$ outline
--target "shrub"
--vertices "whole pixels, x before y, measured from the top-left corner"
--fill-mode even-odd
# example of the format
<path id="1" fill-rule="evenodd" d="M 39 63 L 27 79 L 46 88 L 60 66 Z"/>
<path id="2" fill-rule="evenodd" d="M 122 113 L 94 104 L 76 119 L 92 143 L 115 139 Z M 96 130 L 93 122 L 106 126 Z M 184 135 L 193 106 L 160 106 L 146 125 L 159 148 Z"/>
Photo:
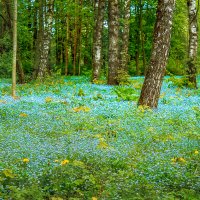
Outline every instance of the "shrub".
<path id="1" fill-rule="evenodd" d="M 118 87 L 114 88 L 114 91 L 117 95 L 120 100 L 133 101 L 137 101 L 139 96 L 133 88 L 121 87 Z"/>

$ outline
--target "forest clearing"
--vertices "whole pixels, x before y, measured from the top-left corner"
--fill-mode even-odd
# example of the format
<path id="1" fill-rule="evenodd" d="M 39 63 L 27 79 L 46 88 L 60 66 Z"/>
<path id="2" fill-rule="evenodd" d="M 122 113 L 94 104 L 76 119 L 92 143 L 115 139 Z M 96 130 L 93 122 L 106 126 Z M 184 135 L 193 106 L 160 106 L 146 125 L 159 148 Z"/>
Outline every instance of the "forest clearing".
<path id="1" fill-rule="evenodd" d="M 200 200 L 200 50 L 200 40 L 198 27 L 200 26 L 200 0 L 55 0 L 0 0 L 0 200 L 189 200 Z"/>
<path id="2" fill-rule="evenodd" d="M 13 100 L 10 96 L 10 82 L 3 80 L 0 85 L 1 90 L 0 109 L 1 116 L 0 139 L 0 159 L 4 162 L 0 163 L 1 177 L 0 196 L 16 199 L 90 199 L 94 198 L 102 199 L 199 199 L 200 177 L 200 148 L 200 112 L 199 108 L 200 96 L 200 90 L 185 89 L 174 86 L 169 77 L 165 79 L 161 95 L 159 109 L 155 111 L 145 107 L 137 107 L 137 102 L 142 84 L 144 78 L 132 78 L 129 86 L 108 86 L 104 84 L 91 84 L 87 77 L 69 77 L 67 78 L 51 78 L 42 84 L 36 82 L 16 87 L 19 99 Z"/>

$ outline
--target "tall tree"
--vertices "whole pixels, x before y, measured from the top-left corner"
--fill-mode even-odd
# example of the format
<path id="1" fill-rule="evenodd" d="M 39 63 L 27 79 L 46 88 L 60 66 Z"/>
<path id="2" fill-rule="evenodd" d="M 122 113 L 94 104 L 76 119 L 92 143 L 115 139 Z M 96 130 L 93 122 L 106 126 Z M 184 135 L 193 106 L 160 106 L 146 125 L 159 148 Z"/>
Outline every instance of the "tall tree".
<path id="1" fill-rule="evenodd" d="M 119 0 L 110 0 L 108 3 L 108 18 L 109 36 L 109 50 L 108 69 L 108 84 L 110 85 L 114 85 L 118 84 L 118 72 L 120 64 L 119 59 Z"/>
<path id="2" fill-rule="evenodd" d="M 123 24 L 122 41 L 121 58 L 121 68 L 126 71 L 128 71 L 128 67 L 127 66 L 129 57 L 128 52 L 129 40 L 129 36 L 130 20 L 130 6 L 131 0 L 125 0 L 124 3 L 124 14 L 123 19 L 124 23 Z"/>
<path id="3" fill-rule="evenodd" d="M 140 8 L 138 0 L 137 3 L 135 6 L 135 15 L 136 15 L 135 19 L 136 23 L 135 34 L 135 57 L 136 71 L 136 75 L 139 76 L 140 74 L 139 57 L 140 59 L 140 48 L 141 44 L 140 35 Z"/>
<path id="4" fill-rule="evenodd" d="M 104 19 L 105 7 L 105 0 L 102 0 L 98 2 L 98 13 L 96 17 L 94 30 L 94 34 L 93 39 L 94 37 L 93 46 L 93 72 L 92 81 L 98 80 L 100 75 L 100 71 L 102 63 L 102 44 L 103 26 Z"/>
<path id="5" fill-rule="evenodd" d="M 148 106 L 152 108 L 156 108 L 157 107 L 161 89 L 162 83 L 166 68 L 166 65 L 168 57 L 170 45 L 171 33 L 172 26 L 173 12 L 175 5 L 175 0 L 158 0 L 157 13 L 156 23 L 154 29 L 154 35 L 152 51 L 150 62 L 146 74 L 141 93 L 138 104 L 140 105 L 144 105 Z"/>
<path id="6" fill-rule="evenodd" d="M 70 46 L 69 43 L 70 43 L 69 39 L 70 31 L 69 33 L 70 29 L 69 27 L 70 25 L 70 18 L 68 13 L 66 16 L 66 37 L 65 52 L 65 75 L 68 75 L 68 71 L 69 59 L 69 50 Z"/>
<path id="7" fill-rule="evenodd" d="M 14 12 L 13 19 L 13 60 L 12 75 L 12 97 L 15 98 L 16 96 L 16 67 L 17 51 L 17 0 L 14 0 L 14 7 L 13 14 Z"/>
<path id="8" fill-rule="evenodd" d="M 197 24 L 198 26 L 197 19 L 197 11 L 196 0 L 188 0 L 187 3 L 188 7 L 189 25 L 189 45 L 188 54 L 187 71 L 189 82 L 195 88 L 197 88 L 197 82 L 196 77 L 197 69 L 196 65 L 197 59 L 198 39 L 198 33 Z"/>
<path id="9" fill-rule="evenodd" d="M 14 10 L 12 10 L 12 1 L 8 0 L 3 0 L 2 3 L 5 7 L 5 19 L 4 17 L 5 21 L 4 20 L 5 24 L 5 27 L 7 30 L 10 36 L 10 38 L 13 42 L 14 37 L 13 39 L 14 34 L 13 33 L 14 29 L 13 25 L 14 25 L 13 19 L 14 21 Z M 16 56 L 17 56 L 16 61 L 16 69 L 18 77 L 19 84 L 20 83 L 24 83 L 24 71 L 22 65 L 20 54 L 20 49 L 18 47 L 20 45 L 17 45 L 17 53 Z"/>
<path id="10" fill-rule="evenodd" d="M 40 9 L 39 13 L 40 19 L 39 24 L 40 28 L 38 38 L 38 46 L 36 56 L 35 64 L 37 68 L 36 75 L 37 78 L 44 78 L 50 73 L 49 66 L 49 58 L 50 48 L 52 29 L 53 18 L 54 4 L 54 0 L 46 0 L 44 3 L 43 0 L 40 0 Z"/>

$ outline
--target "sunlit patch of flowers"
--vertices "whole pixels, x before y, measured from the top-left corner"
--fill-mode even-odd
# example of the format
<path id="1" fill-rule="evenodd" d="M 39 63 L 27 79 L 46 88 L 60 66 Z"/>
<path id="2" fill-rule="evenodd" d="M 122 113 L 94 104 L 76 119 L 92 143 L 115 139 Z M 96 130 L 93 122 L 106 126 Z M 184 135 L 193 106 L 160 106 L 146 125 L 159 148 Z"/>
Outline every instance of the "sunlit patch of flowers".
<path id="1" fill-rule="evenodd" d="M 194 153 L 195 154 L 197 155 L 198 153 L 199 155 L 199 151 L 197 150 L 195 150 Z"/>
<path id="2" fill-rule="evenodd" d="M 170 160 L 174 163 L 186 163 L 186 160 L 185 159 L 181 157 L 179 157 L 175 158 L 177 157 L 173 158 Z"/>
<path id="3" fill-rule="evenodd" d="M 64 160 L 62 161 L 61 162 L 62 167 L 63 166 L 68 164 L 69 162 L 69 160 Z"/>
<path id="4" fill-rule="evenodd" d="M 30 160 L 28 158 L 24 158 L 22 159 L 23 163 L 29 163 Z"/>
<path id="5" fill-rule="evenodd" d="M 81 111 L 85 112 L 89 112 L 90 110 L 90 108 L 85 106 L 79 106 L 81 107 L 77 107 L 73 108 L 74 113 L 75 112 L 79 112 Z"/>

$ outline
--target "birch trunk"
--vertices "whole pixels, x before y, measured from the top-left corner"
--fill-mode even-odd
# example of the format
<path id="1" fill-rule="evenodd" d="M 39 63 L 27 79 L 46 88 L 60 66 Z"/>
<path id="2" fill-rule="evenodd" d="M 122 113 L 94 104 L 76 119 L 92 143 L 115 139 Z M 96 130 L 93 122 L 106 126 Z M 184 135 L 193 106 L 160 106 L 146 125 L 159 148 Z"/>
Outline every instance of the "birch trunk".
<path id="1" fill-rule="evenodd" d="M 141 105 L 145 105 L 152 108 L 156 108 L 158 104 L 159 97 L 163 79 L 165 73 L 168 56 L 169 53 L 170 43 L 172 24 L 173 12 L 175 5 L 175 0 L 158 0 L 157 15 L 156 22 L 154 30 L 153 45 L 152 52 L 149 65 L 147 71 L 142 89 L 138 104 Z"/>
<path id="2" fill-rule="evenodd" d="M 49 73 L 50 75 L 49 66 L 49 56 L 51 39 L 52 27 L 53 18 L 53 14 L 54 0 L 48 0 L 46 3 L 47 8 L 47 12 L 45 16 L 45 21 L 44 28 L 42 36 L 42 40 L 40 46 L 39 62 L 37 68 L 38 66 L 38 70 L 37 77 L 40 78 L 45 78 Z"/>
<path id="3" fill-rule="evenodd" d="M 96 17 L 97 19 L 95 20 L 96 22 L 94 30 L 94 34 L 93 39 L 94 37 L 93 46 L 93 72 L 92 81 L 98 80 L 100 75 L 100 71 L 102 63 L 102 43 L 103 25 L 105 9 L 105 0 L 100 0 L 98 4 L 98 13 Z"/>
<path id="4" fill-rule="evenodd" d="M 108 69 L 108 84 L 111 85 L 117 85 L 118 83 L 117 79 L 119 66 L 120 62 L 119 64 L 119 1 L 117 0 L 110 0 L 108 4 L 108 13 L 109 22 L 108 20 L 109 30 L 109 50 Z"/>
<path id="5" fill-rule="evenodd" d="M 189 44 L 188 57 L 187 70 L 188 78 L 191 85 L 195 88 L 197 88 L 197 82 L 196 77 L 197 69 L 196 65 L 197 57 L 198 39 L 197 20 L 197 11 L 196 0 L 188 0 L 187 5 L 188 3 L 188 7 L 189 25 Z"/>

